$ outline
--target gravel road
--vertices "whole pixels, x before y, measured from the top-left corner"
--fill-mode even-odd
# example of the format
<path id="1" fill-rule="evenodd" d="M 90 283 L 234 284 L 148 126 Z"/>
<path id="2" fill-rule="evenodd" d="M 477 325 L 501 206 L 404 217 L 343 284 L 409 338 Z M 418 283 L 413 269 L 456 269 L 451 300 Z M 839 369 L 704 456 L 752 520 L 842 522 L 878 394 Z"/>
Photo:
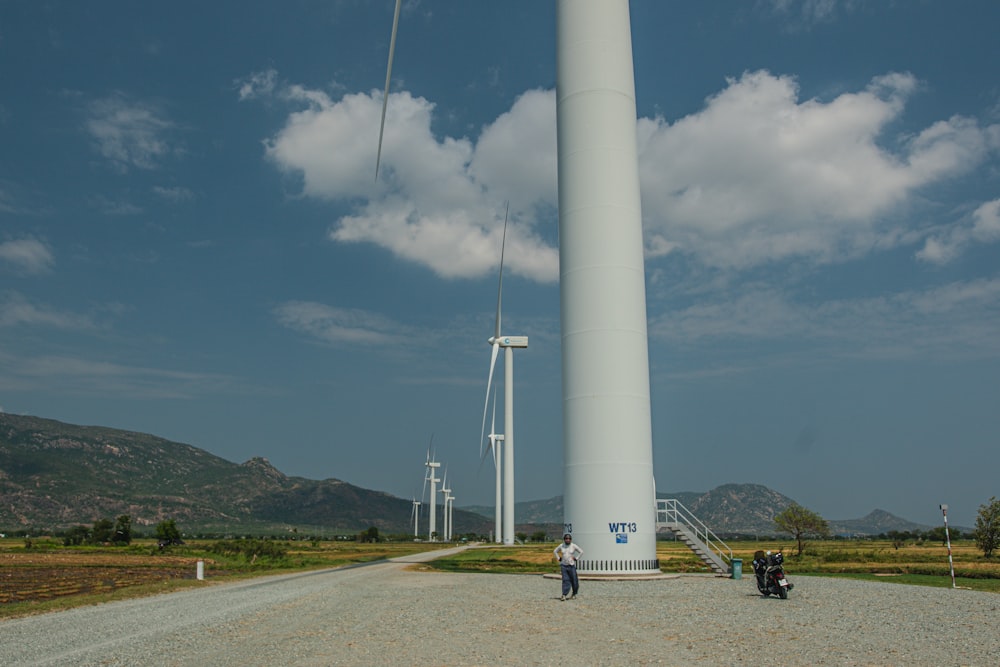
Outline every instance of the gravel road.
<path id="1" fill-rule="evenodd" d="M 0 622 L 0 665 L 302 665 L 306 666 L 400 664 L 411 665 L 624 665 L 970 665 L 992 667 L 1000 666 L 1000 594 L 788 575 L 796 585 L 788 600 L 760 597 L 751 577 L 738 580 L 699 576 L 632 582 L 583 581 L 578 599 L 559 602 L 560 582 L 535 575 L 454 574 L 407 572 L 408 557 L 364 566 L 262 578 Z"/>

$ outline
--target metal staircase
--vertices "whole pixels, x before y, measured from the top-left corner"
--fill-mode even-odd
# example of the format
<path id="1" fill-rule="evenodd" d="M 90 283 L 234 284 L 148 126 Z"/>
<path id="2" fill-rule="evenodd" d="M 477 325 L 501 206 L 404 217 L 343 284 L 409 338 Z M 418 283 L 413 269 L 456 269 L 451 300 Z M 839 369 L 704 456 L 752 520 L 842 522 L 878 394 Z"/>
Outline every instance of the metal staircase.
<path id="1" fill-rule="evenodd" d="M 685 507 L 682 503 L 675 499 L 656 499 L 656 531 L 669 530 L 684 543 L 716 574 L 727 575 L 732 573 L 732 550 Z"/>

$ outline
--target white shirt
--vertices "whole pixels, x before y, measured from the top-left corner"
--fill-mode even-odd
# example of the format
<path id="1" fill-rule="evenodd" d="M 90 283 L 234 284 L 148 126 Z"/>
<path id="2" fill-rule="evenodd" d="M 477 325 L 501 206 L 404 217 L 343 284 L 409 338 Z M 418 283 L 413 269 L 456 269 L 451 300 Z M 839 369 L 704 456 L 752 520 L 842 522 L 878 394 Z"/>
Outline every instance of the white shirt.
<path id="1" fill-rule="evenodd" d="M 561 564 L 566 565 L 576 565 L 578 557 L 582 555 L 583 551 L 579 546 L 572 542 L 568 544 L 564 542 L 554 550 L 555 557 L 559 559 Z"/>

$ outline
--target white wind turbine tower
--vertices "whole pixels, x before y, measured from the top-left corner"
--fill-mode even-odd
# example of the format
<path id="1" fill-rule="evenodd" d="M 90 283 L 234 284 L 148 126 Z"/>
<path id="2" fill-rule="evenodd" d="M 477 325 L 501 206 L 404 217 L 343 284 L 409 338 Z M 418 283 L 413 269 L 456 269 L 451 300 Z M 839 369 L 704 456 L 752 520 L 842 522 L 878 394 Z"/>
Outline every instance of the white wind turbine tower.
<path id="1" fill-rule="evenodd" d="M 413 507 L 411 514 L 411 519 L 413 520 L 414 530 L 414 538 L 417 538 L 419 535 L 419 508 L 422 503 L 414 498 L 412 499 Z"/>
<path id="2" fill-rule="evenodd" d="M 644 262 L 637 144 L 634 75 L 628 0 L 557 0 L 557 111 L 564 464 L 564 524 L 587 551 L 579 570 L 592 575 L 659 574 L 657 557 Z"/>
<path id="3" fill-rule="evenodd" d="M 504 435 L 496 433 L 495 424 L 496 398 L 496 390 L 494 386 L 493 407 L 491 421 L 491 430 L 487 437 L 489 441 L 489 451 L 495 467 L 495 527 L 494 540 L 497 544 L 502 542 L 502 479 L 501 454 Z"/>
<path id="4" fill-rule="evenodd" d="M 455 497 L 449 493 L 446 497 L 447 527 L 448 540 L 451 541 L 453 537 L 453 514 Z"/>
<path id="5" fill-rule="evenodd" d="M 437 483 L 442 480 L 436 477 L 436 472 L 441 464 L 433 460 L 429 449 L 425 465 L 427 468 L 427 474 L 425 477 L 425 489 L 427 482 L 430 482 L 430 486 L 429 524 L 428 541 L 435 541 L 436 525 L 436 503 Z"/>
<path id="6" fill-rule="evenodd" d="M 497 305 L 494 334 L 487 342 L 492 346 L 492 350 L 480 442 L 482 443 L 485 432 L 485 422 L 496 361 L 500 348 L 504 348 L 504 431 L 503 462 L 502 543 L 513 544 L 514 540 L 514 430 L 513 395 L 514 391 L 513 368 L 513 348 L 526 348 L 528 344 L 528 336 L 507 336 L 501 334 L 502 277 L 507 223 L 507 214 L 505 213 L 504 228 L 502 240 L 499 273 Z"/>
<path id="7" fill-rule="evenodd" d="M 653 467 L 644 263 L 637 149 L 634 73 L 628 0 L 556 0 L 557 105 L 560 287 L 562 342 L 564 472 L 564 528 L 587 547 L 587 557 L 579 562 L 580 571 L 591 575 L 658 574 L 655 538 L 655 487 Z M 510 485 L 509 504 L 504 509 L 504 542 L 513 537 L 512 381 L 505 382 L 505 472 L 505 493 Z M 376 165 L 377 176 L 401 0 L 396 0 Z M 492 340 L 495 362 L 500 335 L 498 302 L 497 328 Z M 507 355 L 507 380 L 512 380 L 512 355 Z"/>
<path id="8" fill-rule="evenodd" d="M 448 487 L 447 474 L 447 469 L 446 469 L 440 491 L 443 496 L 443 536 L 445 541 L 450 541 L 451 536 L 449 507 L 450 493 L 452 489 Z"/>

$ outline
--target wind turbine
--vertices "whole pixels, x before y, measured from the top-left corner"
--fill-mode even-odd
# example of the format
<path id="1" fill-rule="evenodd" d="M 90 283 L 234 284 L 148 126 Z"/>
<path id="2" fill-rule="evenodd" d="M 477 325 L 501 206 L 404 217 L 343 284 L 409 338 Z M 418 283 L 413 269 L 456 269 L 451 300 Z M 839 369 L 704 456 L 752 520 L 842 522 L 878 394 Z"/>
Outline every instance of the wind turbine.
<path id="1" fill-rule="evenodd" d="M 446 498 L 447 528 L 447 537 L 450 542 L 453 538 L 453 514 L 455 497 L 450 494 L 450 491 Z"/>
<path id="2" fill-rule="evenodd" d="M 556 13 L 558 176 L 564 463 L 564 527 L 588 549 L 579 571 L 592 575 L 659 574 L 657 558 L 643 237 L 637 147 L 635 90 L 628 0 L 557 0 Z"/>
<path id="3" fill-rule="evenodd" d="M 428 540 L 435 541 L 436 525 L 436 503 L 437 483 L 442 480 L 436 477 L 436 472 L 441 464 L 433 460 L 429 447 L 425 463 L 427 469 L 427 473 L 425 477 L 425 491 L 426 489 L 426 483 L 430 482 L 430 509 Z"/>
<path id="4" fill-rule="evenodd" d="M 502 240 L 499 273 L 497 305 L 494 334 L 488 341 L 492 348 L 483 418 L 483 424 L 480 441 L 482 444 L 485 432 L 485 420 L 488 407 L 496 360 L 500 349 L 504 347 L 504 430 L 503 465 L 502 540 L 504 544 L 514 544 L 514 458 L 513 349 L 518 348 L 526 348 L 528 344 L 528 336 L 507 336 L 501 334 L 502 277 L 507 223 L 507 212 L 505 212 L 504 228 Z"/>
<path id="5" fill-rule="evenodd" d="M 513 545 L 514 519 L 514 471 L 513 402 L 513 360 L 512 347 L 528 347 L 528 338 L 524 336 L 500 336 L 503 258 L 509 202 L 505 214 L 503 237 L 501 249 L 500 274 L 494 335 L 487 341 L 493 347 L 486 395 L 488 404 L 496 360 L 500 347 L 511 348 L 505 352 L 504 436 L 494 437 L 490 445 L 493 449 L 497 480 L 497 495 L 496 510 L 499 516 L 502 507 L 502 525 L 498 515 L 496 530 L 496 540 Z M 375 176 L 377 182 L 380 162 L 395 45 L 402 0 L 397 0 L 395 5 L 381 115 Z M 499 440 L 504 440 L 502 473 L 495 445 Z M 480 440 L 482 444 L 485 431 L 486 406 L 484 406 L 483 425 Z M 503 502 L 500 501 L 501 477 L 503 481 Z"/>
<path id="6" fill-rule="evenodd" d="M 447 468 L 445 472 L 440 490 L 443 496 L 443 520 L 444 526 L 443 535 L 445 541 L 450 541 L 450 528 L 449 505 L 450 493 L 452 489 L 448 487 L 447 474 Z"/>
<path id="7" fill-rule="evenodd" d="M 422 503 L 415 498 L 412 499 L 413 507 L 411 514 L 411 519 L 413 520 L 414 532 L 414 538 L 418 538 L 419 534 L 419 508 Z"/>
<path id="8" fill-rule="evenodd" d="M 650 574 L 660 572 L 657 558 L 644 263 L 636 130 L 635 86 L 628 0 L 556 0 L 557 113 L 564 466 L 564 528 L 587 545 L 587 558 L 578 563 L 580 571 L 593 575 Z M 504 541 L 513 539 L 513 477 L 512 354 L 505 354 L 505 368 Z M 396 1 L 376 166 L 377 173 L 401 0 Z M 500 344 L 499 298 L 490 380 Z"/>

